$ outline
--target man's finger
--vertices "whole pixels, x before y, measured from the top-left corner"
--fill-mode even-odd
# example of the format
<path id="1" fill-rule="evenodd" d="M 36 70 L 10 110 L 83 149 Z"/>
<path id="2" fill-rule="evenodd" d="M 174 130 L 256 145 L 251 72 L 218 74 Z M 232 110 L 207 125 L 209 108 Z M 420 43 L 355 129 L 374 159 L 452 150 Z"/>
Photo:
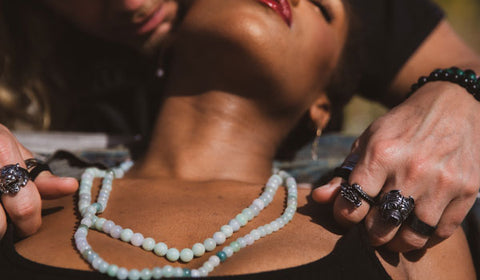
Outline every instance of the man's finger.
<path id="1" fill-rule="evenodd" d="M 4 211 L 3 207 L 0 206 L 0 240 L 2 239 L 5 234 L 7 227 L 7 222 L 6 215 Z"/>
<path id="2" fill-rule="evenodd" d="M 342 178 L 338 177 L 335 177 L 329 182 L 325 185 L 318 187 L 312 191 L 312 197 L 314 201 L 321 203 L 330 203 L 334 202 L 334 201 L 337 196 L 339 192 L 341 181 L 342 183 Z"/>
<path id="3" fill-rule="evenodd" d="M 13 195 L 9 194 L 2 194 L 2 201 L 5 209 L 12 221 L 16 226 L 16 230 L 20 236 L 27 236 L 36 232 L 39 228 L 41 224 L 41 200 L 40 195 L 33 182 L 29 181 L 26 186 L 21 189 L 18 193 Z"/>
<path id="4" fill-rule="evenodd" d="M 35 183 L 42 198 L 45 199 L 55 199 L 64 196 L 72 194 L 78 189 L 78 182 L 75 178 L 67 177 L 59 177 L 52 174 L 48 171 L 44 171 L 39 174 L 35 180 Z"/>

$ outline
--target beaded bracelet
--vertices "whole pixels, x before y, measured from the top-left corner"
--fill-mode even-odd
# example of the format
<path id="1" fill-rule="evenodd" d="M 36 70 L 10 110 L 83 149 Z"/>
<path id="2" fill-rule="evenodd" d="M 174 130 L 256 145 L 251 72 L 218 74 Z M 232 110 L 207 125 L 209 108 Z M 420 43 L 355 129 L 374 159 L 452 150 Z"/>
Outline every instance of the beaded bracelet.
<path id="1" fill-rule="evenodd" d="M 438 81 L 446 81 L 454 83 L 459 85 L 463 87 L 478 101 L 480 101 L 480 76 L 476 76 L 476 73 L 472 70 L 462 70 L 456 67 L 452 67 L 447 69 L 437 69 L 432 72 L 428 77 L 423 76 L 419 78 L 418 82 L 412 85 L 411 92 L 406 97 L 410 97 L 414 92 L 425 84 L 429 82 Z"/>

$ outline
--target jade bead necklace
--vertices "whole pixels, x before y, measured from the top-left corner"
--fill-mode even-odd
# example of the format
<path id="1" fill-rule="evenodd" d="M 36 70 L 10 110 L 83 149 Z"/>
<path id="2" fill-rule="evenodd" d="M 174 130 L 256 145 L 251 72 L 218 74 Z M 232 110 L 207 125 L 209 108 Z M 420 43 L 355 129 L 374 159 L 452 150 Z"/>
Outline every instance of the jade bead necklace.
<path id="1" fill-rule="evenodd" d="M 95 168 L 86 169 L 81 178 L 79 192 L 78 208 L 82 216 L 82 220 L 74 235 L 75 242 L 77 249 L 91 266 L 97 271 L 119 279 L 156 279 L 172 277 L 205 277 L 217 266 L 242 248 L 251 245 L 257 240 L 281 229 L 293 218 L 297 205 L 297 185 L 294 178 L 284 171 L 275 172 L 268 180 L 260 197 L 254 200 L 250 206 L 244 209 L 226 224 L 221 226 L 219 230 L 202 242 L 195 243 L 192 247 L 179 250 L 175 248 L 169 248 L 167 244 L 155 241 L 152 237 L 145 238 L 142 234 L 116 224 L 112 221 L 96 216 L 106 209 L 114 178 L 122 178 L 124 174 L 133 165 L 133 161 L 127 161 L 109 170 L 102 170 Z M 260 213 L 264 208 L 270 204 L 280 185 L 285 185 L 288 191 L 287 200 L 287 206 L 283 214 L 276 220 L 252 230 L 249 234 L 238 238 L 212 256 L 198 269 L 189 269 L 167 265 L 163 267 L 147 268 L 141 270 L 135 269 L 127 269 L 107 262 L 93 251 L 87 240 L 88 230 L 95 229 L 109 235 L 113 238 L 126 242 L 174 262 L 179 261 L 187 263 L 194 258 L 203 256 L 206 251 L 213 251 L 218 246 L 224 244 L 226 240 Z M 96 202 L 92 204 L 92 187 L 94 178 L 103 178 L 101 187 Z"/>

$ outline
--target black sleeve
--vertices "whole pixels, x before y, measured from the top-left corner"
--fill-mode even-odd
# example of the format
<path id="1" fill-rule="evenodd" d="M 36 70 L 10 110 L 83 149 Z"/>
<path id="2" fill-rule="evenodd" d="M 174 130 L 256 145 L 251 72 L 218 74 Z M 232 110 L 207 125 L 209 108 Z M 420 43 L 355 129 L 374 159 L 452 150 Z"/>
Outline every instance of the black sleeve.
<path id="1" fill-rule="evenodd" d="M 360 31 L 359 41 L 362 45 L 361 51 L 363 58 L 360 67 L 361 74 L 358 91 L 366 97 L 379 100 L 386 91 L 400 69 L 423 41 L 433 30 L 444 16 L 443 11 L 436 5 L 429 0 L 349 0 L 353 13 L 357 20 L 355 24 L 360 25 L 356 29 Z"/>

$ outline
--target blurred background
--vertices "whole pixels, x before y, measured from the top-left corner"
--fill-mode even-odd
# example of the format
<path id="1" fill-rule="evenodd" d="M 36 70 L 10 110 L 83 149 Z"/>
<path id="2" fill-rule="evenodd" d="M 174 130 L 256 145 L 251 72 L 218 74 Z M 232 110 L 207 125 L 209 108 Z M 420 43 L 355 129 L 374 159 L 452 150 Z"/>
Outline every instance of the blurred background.
<path id="1" fill-rule="evenodd" d="M 480 53 L 480 0 L 434 0 L 444 9 L 447 15 L 447 19 L 466 42 Z M 386 108 L 376 103 L 371 102 L 359 97 L 354 97 L 345 110 L 345 118 L 343 128 L 343 133 L 350 135 L 360 135 L 366 127 L 376 118 L 382 115 L 386 112 Z"/>

